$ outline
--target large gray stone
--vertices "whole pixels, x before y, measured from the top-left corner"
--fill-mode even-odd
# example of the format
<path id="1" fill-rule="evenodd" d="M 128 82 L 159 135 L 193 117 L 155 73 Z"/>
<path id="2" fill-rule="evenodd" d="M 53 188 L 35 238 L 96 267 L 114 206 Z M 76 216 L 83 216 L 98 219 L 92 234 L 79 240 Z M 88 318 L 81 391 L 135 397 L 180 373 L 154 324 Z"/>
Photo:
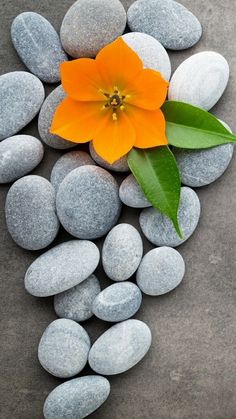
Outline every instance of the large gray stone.
<path id="1" fill-rule="evenodd" d="M 93 146 L 92 140 L 89 144 L 89 148 L 91 156 L 96 163 L 100 166 L 108 170 L 110 170 L 116 172 L 126 172 L 130 171 L 127 160 L 127 156 L 124 156 L 122 157 L 112 164 L 109 163 L 97 154 Z"/>
<path id="2" fill-rule="evenodd" d="M 122 202 L 126 205 L 130 207 L 137 208 L 146 208 L 151 206 L 151 204 L 147 199 L 138 183 L 132 174 L 125 178 L 124 180 L 121 184 L 119 190 L 119 196 Z"/>
<path id="3" fill-rule="evenodd" d="M 49 250 L 40 256 L 31 264 L 26 273 L 25 278 L 25 289 L 31 294 L 38 297 L 45 297 L 57 294 L 67 290 L 82 282 L 92 274 L 96 268 L 99 262 L 99 251 L 96 245 L 90 241 L 72 240 L 61 244 Z"/>
<path id="4" fill-rule="evenodd" d="M 7 195 L 5 209 L 7 228 L 14 241 L 20 246 L 29 250 L 38 250 L 47 247 L 55 238 L 59 229 L 59 222 L 56 214 L 55 197 L 55 191 L 49 181 L 42 177 L 33 175 L 29 175 L 18 180 L 12 185 Z"/>
<path id="5" fill-rule="evenodd" d="M 116 223 L 120 214 L 121 207 L 121 203 L 119 199 L 118 188 L 117 183 L 111 174 L 100 167 L 90 166 L 84 166 L 75 169 L 66 176 L 59 188 L 56 201 L 58 215 L 61 222 L 65 229 L 71 234 L 76 237 L 84 239 L 95 239 L 101 237 L 107 233 Z"/>
<path id="6" fill-rule="evenodd" d="M 49 83 L 60 82 L 60 64 L 68 59 L 62 48 L 58 34 L 53 27 L 44 17 L 37 13 L 31 12 L 25 12 L 18 15 L 13 21 L 11 29 L 11 35 L 12 41 L 17 52 L 20 57 L 29 70 L 43 81 Z"/>
<path id="7" fill-rule="evenodd" d="M 108 380 L 104 377 L 92 375 L 78 378 L 68 381 L 58 386 L 50 393 L 45 402 L 43 411 L 45 419 L 82 419 L 88 416 L 102 405 L 108 397 L 110 392 L 110 385 Z"/>

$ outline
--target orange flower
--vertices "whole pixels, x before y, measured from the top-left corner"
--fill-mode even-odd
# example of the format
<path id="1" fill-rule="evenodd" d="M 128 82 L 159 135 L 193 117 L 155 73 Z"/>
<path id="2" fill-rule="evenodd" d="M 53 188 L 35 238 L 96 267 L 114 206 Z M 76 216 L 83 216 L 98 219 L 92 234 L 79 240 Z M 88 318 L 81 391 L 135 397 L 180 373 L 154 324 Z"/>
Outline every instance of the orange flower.
<path id="1" fill-rule="evenodd" d="M 62 85 L 68 96 L 57 108 L 51 127 L 51 133 L 56 134 L 67 140 L 78 143 L 84 143 L 93 140 L 93 145 L 96 152 L 109 163 L 113 163 L 130 151 L 133 147 L 142 148 L 149 148 L 167 144 L 167 139 L 165 133 L 165 120 L 160 108 L 165 100 L 169 83 L 156 71 L 143 68 L 143 63 L 135 52 L 124 42 L 122 38 L 118 39 L 101 50 L 95 60 L 83 58 L 61 64 Z"/>

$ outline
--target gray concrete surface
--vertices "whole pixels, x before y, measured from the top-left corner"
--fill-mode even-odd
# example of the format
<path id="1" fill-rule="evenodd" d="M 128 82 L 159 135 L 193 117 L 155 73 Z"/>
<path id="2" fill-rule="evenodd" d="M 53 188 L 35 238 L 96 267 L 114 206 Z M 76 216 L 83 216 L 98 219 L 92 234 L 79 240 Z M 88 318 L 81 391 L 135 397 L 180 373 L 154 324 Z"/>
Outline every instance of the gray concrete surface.
<path id="1" fill-rule="evenodd" d="M 187 271 L 184 280 L 178 288 L 170 294 L 159 298 L 145 297 L 140 311 L 136 317 L 147 322 L 153 332 L 153 343 L 150 352 L 138 366 L 124 374 L 110 379 L 112 388 L 108 401 L 91 418 L 99 419 L 236 419 L 235 378 L 236 369 L 235 344 L 235 322 L 236 318 L 234 285 L 235 279 L 236 205 L 236 157 L 222 178 L 215 183 L 198 191 L 202 206 L 202 214 L 199 226 L 193 237 L 179 248 L 186 262 Z M 36 299 L 26 293 L 23 287 L 23 279 L 26 269 L 39 253 L 27 252 L 16 246 L 7 232 L 4 217 L 4 204 L 8 186 L 0 186 L 0 319 L 1 323 L 0 344 L 0 362 L 1 366 L 0 383 L 0 419 L 42 419 L 42 408 L 45 397 L 61 381 L 47 374 L 37 361 L 37 346 L 41 335 L 48 323 L 56 318 L 51 299 Z M 230 63 L 231 77 L 226 93 L 214 110 L 217 116 L 227 122 L 236 132 L 236 24 L 236 0 L 180 0 L 198 16 L 203 25 L 204 33 L 202 40 L 197 46 L 185 52 L 170 53 L 173 69 L 185 58 L 198 51 L 215 50 L 223 54 Z M 14 70 L 24 69 L 11 44 L 9 28 L 12 20 L 18 13 L 28 10 L 40 12 L 58 28 L 67 9 L 74 0 L 39 0 L 1 0 L 0 15 L 0 74 Z M 49 178 L 51 168 L 56 160 L 62 153 L 47 149 L 43 163 L 33 172 Z M 93 341 L 107 326 L 102 321 L 91 319 L 84 324 Z M 124 209 L 120 220 L 137 225 L 138 211 Z M 37 135 L 36 120 L 23 131 L 27 134 Z M 104 285 L 109 283 L 100 268 L 97 273 Z M 69 237 L 62 229 L 56 243 Z M 145 240 L 145 251 L 152 248 Z M 127 4 L 133 0 L 123 0 Z"/>

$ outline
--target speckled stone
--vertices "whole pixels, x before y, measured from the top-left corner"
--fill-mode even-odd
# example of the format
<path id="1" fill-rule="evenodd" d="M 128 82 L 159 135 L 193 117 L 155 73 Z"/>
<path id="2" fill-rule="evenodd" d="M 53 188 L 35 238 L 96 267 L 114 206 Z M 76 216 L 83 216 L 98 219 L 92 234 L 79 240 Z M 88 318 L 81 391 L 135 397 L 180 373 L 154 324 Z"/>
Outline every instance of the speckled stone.
<path id="1" fill-rule="evenodd" d="M 204 51 L 191 56 L 182 63 L 176 70 L 171 79 L 168 96 L 169 100 L 173 100 L 185 102 L 202 108 L 209 111 L 218 101 L 224 92 L 228 83 L 229 77 L 229 66 L 226 60 L 221 54 L 211 51 Z"/>
<path id="2" fill-rule="evenodd" d="M 56 191 L 58 191 L 58 189 L 61 183 L 68 174 L 73 170 L 79 167 L 86 165 L 95 165 L 94 161 L 92 159 L 89 155 L 89 154 L 83 151 L 71 151 L 62 156 L 55 164 L 52 170 L 51 175 L 51 182 Z"/>
<path id="3" fill-rule="evenodd" d="M 59 229 L 59 222 L 56 214 L 55 197 L 55 191 L 49 181 L 42 177 L 33 175 L 29 175 L 17 180 L 11 187 L 7 195 L 5 208 L 6 222 L 8 230 L 13 239 L 17 244 L 25 249 L 32 250 L 38 250 L 47 247 L 55 238 Z"/>
<path id="4" fill-rule="evenodd" d="M 156 246 L 164 246 L 177 247 L 188 239 L 192 235 L 196 228 L 200 217 L 200 202 L 196 193 L 191 188 L 185 187 L 181 187 L 181 196 L 178 217 L 181 230 L 184 238 L 180 239 L 174 228 L 174 227 L 170 219 L 157 210 L 153 208 L 144 209 L 140 215 L 140 225 L 143 232 L 147 239 Z"/>
<path id="5" fill-rule="evenodd" d="M 26 273 L 25 278 L 25 289 L 31 294 L 38 297 L 45 297 L 61 293 L 79 284 L 89 277 L 95 270 L 99 262 L 99 251 L 96 245 L 90 241 L 72 240 L 61 244 L 49 250 L 40 256 L 31 264 Z"/>
<path id="6" fill-rule="evenodd" d="M 15 135 L 17 136 L 10 137 L 6 139 L 0 143 L 0 183 L 7 183 L 12 182 L 16 180 L 30 172 L 40 163 L 43 157 L 44 153 L 44 149 L 42 143 L 36 138 L 32 136 L 26 135 Z"/>
<path id="7" fill-rule="evenodd" d="M 196 17 L 191 12 L 178 2 L 171 0 L 137 0 L 128 10 L 128 23 L 131 31 L 143 32 L 152 36 L 158 40 L 164 47 L 173 50 L 181 50 L 189 48 L 196 44 L 202 36 L 202 28 L 200 23 Z"/>
<path id="8" fill-rule="evenodd" d="M 138 287 L 134 283 L 128 282 L 114 284 L 108 287 L 98 294 L 93 303 L 93 312 L 96 316 L 102 320 L 110 322 L 118 322 L 126 320 L 133 316 L 139 309 L 141 305 L 142 301 L 142 294 Z"/>
<path id="9" fill-rule="evenodd" d="M 92 308 L 93 302 L 97 295 L 100 293 L 101 289 L 99 281 L 94 274 L 90 276 L 90 277 L 78 285 L 62 293 L 55 295 L 54 300 L 54 308 L 58 316 L 62 318 L 66 318 L 71 319 L 75 321 L 80 322 L 87 320 L 93 316 Z"/>
<path id="10" fill-rule="evenodd" d="M 60 82 L 60 64 L 68 59 L 62 48 L 58 34 L 50 23 L 41 15 L 33 12 L 25 12 L 18 15 L 14 20 L 11 27 L 11 35 L 12 41 L 17 52 L 20 57 L 29 70 L 43 81 L 49 83 Z"/>
<path id="11" fill-rule="evenodd" d="M 124 281 L 131 277 L 135 272 L 140 264 L 143 253 L 143 245 L 141 237 L 138 231 L 130 224 L 123 223 L 116 226 L 110 231 L 105 240 L 102 251 L 102 261 L 104 270 L 109 278 L 115 281 Z"/>
<path id="12" fill-rule="evenodd" d="M 60 85 L 49 94 L 43 104 L 39 115 L 38 124 L 38 128 L 40 136 L 44 143 L 51 147 L 55 149 L 68 149 L 76 146 L 78 144 L 65 140 L 58 136 L 50 133 L 50 129 L 52 122 L 56 109 L 62 101 L 66 96 L 66 95 L 61 85 Z"/>
<path id="13" fill-rule="evenodd" d="M 119 199 L 118 188 L 117 182 L 110 173 L 99 167 L 93 166 L 82 166 L 69 173 L 60 185 L 57 195 L 56 203 L 58 216 L 64 228 L 71 234 L 76 237 L 84 239 L 95 239 L 104 236 L 116 223 L 120 214 L 121 207 L 121 203 Z"/>
<path id="14" fill-rule="evenodd" d="M 43 102 L 45 95 L 43 84 L 37 77 L 27 72 L 21 71 L 17 71 L 9 73 L 0 76 L 0 141 L 15 134 L 27 125 L 38 113 Z"/>
<path id="15" fill-rule="evenodd" d="M 96 340 L 91 349 L 89 355 L 89 362 L 90 366 L 96 373 L 104 375 L 114 375 L 119 374 L 128 370 L 137 364 L 147 353 L 150 347 L 152 338 L 150 329 L 144 322 L 134 319 L 130 319 L 117 324 L 113 326 L 104 333 Z"/>
<path id="16" fill-rule="evenodd" d="M 72 377 L 82 371 L 86 364 L 88 359 L 88 354 L 91 346 L 90 339 L 84 328 L 72 320 L 66 319 L 57 319 L 48 326 L 41 337 L 38 349 L 38 358 L 40 363 L 45 370 L 56 377 L 65 378 Z"/>
<path id="17" fill-rule="evenodd" d="M 119 190 L 119 196 L 122 202 L 126 205 L 133 208 L 146 208 L 151 206 L 151 204 L 146 198 L 143 192 L 138 183 L 132 174 L 125 178 L 124 180 L 121 184 Z"/>
<path id="18" fill-rule="evenodd" d="M 89 143 L 89 148 L 91 156 L 96 163 L 100 166 L 108 170 L 110 170 L 116 172 L 126 172 L 130 171 L 127 161 L 127 157 L 126 156 L 122 157 L 112 164 L 110 164 L 98 155 L 94 149 L 92 142 Z"/>
<path id="19" fill-rule="evenodd" d="M 162 295 L 171 291 L 178 286 L 184 277 L 185 269 L 185 264 L 182 257 L 178 251 L 170 247 L 162 247 L 153 249 L 145 255 L 140 265 L 136 275 L 137 283 L 142 292 L 148 295 L 155 296 Z"/>
<path id="20" fill-rule="evenodd" d="M 122 36 L 123 40 L 127 43 L 127 45 L 135 51 L 143 62 L 145 68 L 151 69 L 160 72 L 165 79 L 169 81 L 171 74 L 171 66 L 170 59 L 165 49 L 159 41 L 153 37 L 147 34 L 138 32 L 130 32 Z"/>
<path id="21" fill-rule="evenodd" d="M 108 380 L 104 377 L 90 375 L 70 380 L 58 386 L 50 393 L 45 402 L 43 411 L 45 419 L 82 419 L 88 416 L 102 405 L 108 397 L 110 392 L 110 385 Z"/>
<path id="22" fill-rule="evenodd" d="M 63 20 L 60 33 L 62 44 L 66 52 L 73 57 L 93 57 L 106 45 L 110 43 L 123 33 L 126 25 L 126 13 L 123 6 L 119 0 L 78 0 L 69 9 Z"/>

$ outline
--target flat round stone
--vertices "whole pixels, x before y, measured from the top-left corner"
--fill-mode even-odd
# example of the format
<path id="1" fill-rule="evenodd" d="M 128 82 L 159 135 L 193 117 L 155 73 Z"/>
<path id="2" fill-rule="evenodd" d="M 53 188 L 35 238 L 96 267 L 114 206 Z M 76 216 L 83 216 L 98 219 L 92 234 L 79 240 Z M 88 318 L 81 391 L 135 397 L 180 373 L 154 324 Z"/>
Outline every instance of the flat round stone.
<path id="1" fill-rule="evenodd" d="M 126 172 L 130 171 L 127 161 L 127 156 L 122 157 L 112 164 L 110 164 L 98 155 L 94 149 L 92 142 L 92 140 L 89 144 L 89 148 L 91 156 L 96 163 L 100 166 L 108 170 L 110 170 L 116 172 Z"/>
<path id="2" fill-rule="evenodd" d="M 125 178 L 124 180 L 121 184 L 119 190 L 119 196 L 122 202 L 126 205 L 133 208 L 144 208 L 151 207 L 151 204 L 147 199 L 138 183 L 132 174 Z"/>
<path id="3" fill-rule="evenodd" d="M 115 179 L 110 173 L 99 167 L 93 166 L 82 166 L 69 173 L 60 185 L 57 195 L 56 203 L 58 216 L 64 228 L 71 234 L 76 237 L 83 239 L 95 239 L 104 236 L 116 223 L 119 217 L 121 208 L 121 203 L 119 199 L 118 189 L 118 185 Z"/>
<path id="4" fill-rule="evenodd" d="M 47 247 L 55 238 L 59 229 L 59 222 L 56 214 L 55 197 L 55 191 L 49 181 L 44 178 L 39 176 L 29 175 L 18 180 L 12 185 L 7 195 L 5 208 L 6 222 L 8 230 L 12 238 L 17 244 L 25 249 L 32 250 L 38 250 Z"/>
<path id="5" fill-rule="evenodd" d="M 142 301 L 142 294 L 138 287 L 134 283 L 128 282 L 114 284 L 108 287 L 98 294 L 93 303 L 93 311 L 94 315 L 104 321 L 113 322 L 118 322 L 129 319 L 131 317 L 138 311 L 141 305 Z"/>
<path id="6" fill-rule="evenodd" d="M 66 318 L 71 319 L 75 321 L 80 322 L 87 320 L 93 316 L 92 307 L 94 300 L 101 290 L 100 284 L 98 280 L 95 275 L 91 275 L 90 277 L 78 285 L 62 293 L 55 295 L 54 300 L 54 308 L 58 316 L 62 318 Z"/>
<path id="7" fill-rule="evenodd" d="M 170 247 L 162 247 L 153 249 L 145 255 L 138 269 L 136 277 L 138 285 L 142 292 L 148 295 L 155 296 L 162 295 L 171 291 L 178 286 L 184 277 L 185 269 L 185 264 L 182 257 L 178 251 Z"/>
<path id="8" fill-rule="evenodd" d="M 60 81 L 60 64 L 68 59 L 62 48 L 59 36 L 54 28 L 44 17 L 37 13 L 31 12 L 25 12 L 18 15 L 14 20 L 11 27 L 11 35 L 12 41 L 17 52 L 23 62 L 29 70 L 43 81 L 47 83 L 54 83 Z"/>
<path id="9" fill-rule="evenodd" d="M 40 363 L 45 370 L 56 377 L 65 378 L 73 377 L 82 371 L 86 364 L 88 359 L 88 354 L 91 346 L 90 339 L 84 328 L 72 320 L 66 319 L 57 319 L 48 325 L 41 338 L 38 349 L 38 358 Z"/>
<path id="10" fill-rule="evenodd" d="M 70 380 L 58 386 L 50 393 L 45 402 L 43 412 L 45 419 L 82 419 L 88 416 L 102 405 L 108 397 L 110 392 L 110 386 L 109 382 L 105 377 L 90 375 Z"/>
<path id="11" fill-rule="evenodd" d="M 12 182 L 27 174 L 33 170 L 34 168 L 38 166 L 42 159 L 44 154 L 44 149 L 42 143 L 36 138 L 32 136 L 28 135 L 15 135 L 17 136 L 10 137 L 0 142 L 0 183 L 7 183 Z"/>
<path id="12" fill-rule="evenodd" d="M 181 194 L 178 216 L 180 227 L 183 235 L 183 239 L 180 238 L 176 232 L 174 227 L 170 219 L 156 209 L 152 208 L 144 209 L 140 215 L 140 225 L 143 232 L 147 239 L 156 246 L 164 246 L 177 247 L 188 239 L 192 235 L 196 228 L 200 217 L 200 202 L 196 193 L 191 188 L 185 187 L 181 187 Z"/>
<path id="13" fill-rule="evenodd" d="M 15 134 L 27 125 L 38 113 L 43 102 L 45 95 L 43 84 L 37 77 L 27 72 L 21 71 L 17 71 L 9 73 L 0 76 L 0 141 Z"/>
<path id="14" fill-rule="evenodd" d="M 126 25 L 126 13 L 123 6 L 119 0 L 78 0 L 70 7 L 63 20 L 60 33 L 62 45 L 67 53 L 73 57 L 93 57 L 104 47 L 113 41 L 123 33 Z"/>
<path id="15" fill-rule="evenodd" d="M 26 273 L 25 278 L 25 289 L 31 294 L 38 297 L 45 297 L 61 293 L 79 284 L 89 277 L 95 270 L 99 262 L 99 251 L 96 245 L 90 241 L 78 240 L 72 240 L 61 244 L 49 250 L 40 256 L 31 264 Z"/>
<path id="16" fill-rule="evenodd" d="M 90 366 L 96 373 L 104 375 L 114 375 L 119 374 L 128 370 L 137 364 L 147 353 L 150 347 L 152 338 L 150 329 L 144 322 L 134 319 L 129 319 L 113 326 L 100 336 L 93 345 L 89 353 L 89 362 Z"/>
<path id="17" fill-rule="evenodd" d="M 136 0 L 128 10 L 128 23 L 131 31 L 143 32 L 152 36 L 158 40 L 165 48 L 173 50 L 181 50 L 189 48 L 196 44 L 202 36 L 202 28 L 198 19 L 186 8 L 178 2 L 171 0 Z"/>

